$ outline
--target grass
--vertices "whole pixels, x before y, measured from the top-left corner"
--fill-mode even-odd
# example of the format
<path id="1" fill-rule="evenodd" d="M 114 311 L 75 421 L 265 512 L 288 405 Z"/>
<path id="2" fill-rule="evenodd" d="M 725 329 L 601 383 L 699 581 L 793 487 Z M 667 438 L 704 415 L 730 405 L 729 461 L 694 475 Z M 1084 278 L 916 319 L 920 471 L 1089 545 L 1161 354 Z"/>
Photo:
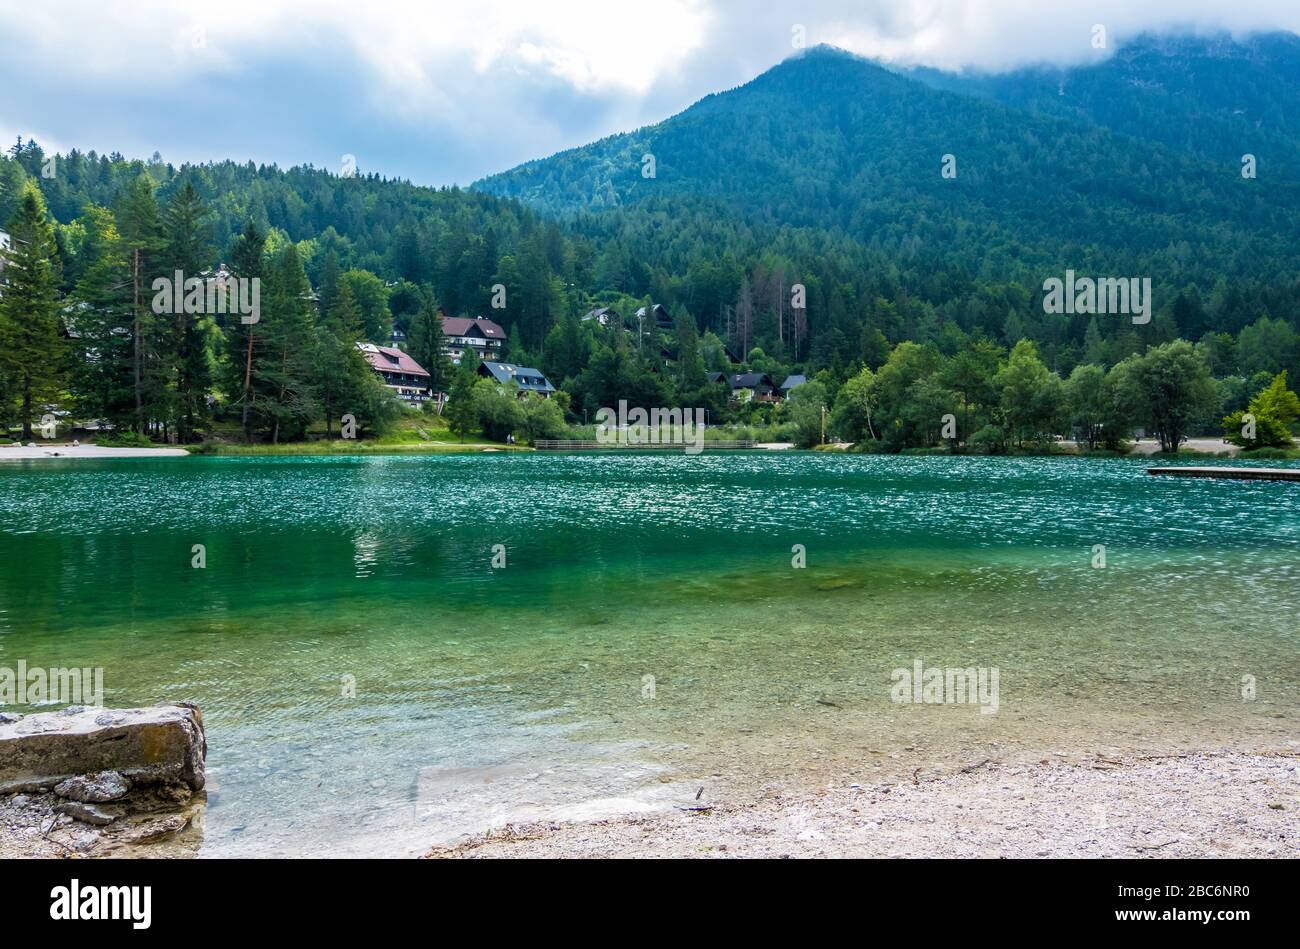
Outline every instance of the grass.
<path id="1" fill-rule="evenodd" d="M 376 437 L 349 439 L 339 438 L 337 424 L 334 429 L 335 438 L 326 439 L 323 423 L 309 428 L 307 440 L 274 444 L 259 442 L 247 445 L 242 439 L 242 432 L 237 424 L 226 423 L 214 425 L 210 434 L 215 436 L 198 445 L 187 446 L 193 454 L 224 456 L 282 456 L 309 455 L 313 456 L 383 454 L 479 452 L 489 449 L 505 451 L 532 450 L 524 446 L 499 444 L 483 438 L 481 432 L 470 435 L 463 441 L 450 431 L 443 419 L 435 415 L 409 413 L 385 433 Z"/>
<path id="2" fill-rule="evenodd" d="M 489 449 L 503 451 L 532 451 L 530 447 L 486 442 L 412 442 L 377 440 L 348 440 L 336 439 L 275 444 L 250 444 L 215 442 L 211 441 L 188 447 L 192 454 L 223 456 L 363 455 L 368 454 L 403 454 L 479 452 Z"/>
<path id="3" fill-rule="evenodd" d="M 1268 448 L 1256 448 L 1242 451 L 1237 457 L 1245 459 L 1276 460 L 1283 460 L 1300 459 L 1300 449 Z"/>

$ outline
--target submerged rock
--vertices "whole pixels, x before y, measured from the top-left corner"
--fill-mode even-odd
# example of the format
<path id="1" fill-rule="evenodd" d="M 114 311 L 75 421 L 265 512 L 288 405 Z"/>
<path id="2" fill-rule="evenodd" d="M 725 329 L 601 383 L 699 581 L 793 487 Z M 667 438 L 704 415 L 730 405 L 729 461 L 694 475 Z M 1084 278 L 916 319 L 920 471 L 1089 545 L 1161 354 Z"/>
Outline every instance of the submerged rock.
<path id="1" fill-rule="evenodd" d="M 191 821 L 190 815 L 170 815 L 161 819 L 151 821 L 126 834 L 122 839 L 124 843 L 152 843 L 171 838 L 187 828 Z"/>
<path id="2" fill-rule="evenodd" d="M 60 712 L 25 715 L 18 720 L 0 723 L 0 793 L 64 787 L 73 793 L 62 795 L 80 801 L 112 800 L 116 797 L 80 797 L 76 794 L 114 794 L 121 780 L 127 785 L 185 785 L 196 792 L 204 787 L 206 745 L 201 713 L 193 704 L 181 703 L 144 708 L 115 710 L 69 708 Z"/>

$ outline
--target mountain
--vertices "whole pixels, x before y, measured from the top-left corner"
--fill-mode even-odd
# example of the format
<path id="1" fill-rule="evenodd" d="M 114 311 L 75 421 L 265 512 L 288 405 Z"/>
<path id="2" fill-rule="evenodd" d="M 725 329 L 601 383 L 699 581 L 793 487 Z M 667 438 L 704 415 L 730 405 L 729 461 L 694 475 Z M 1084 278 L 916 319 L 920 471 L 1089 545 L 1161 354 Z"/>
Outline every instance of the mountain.
<path id="1" fill-rule="evenodd" d="M 1265 281 L 1296 274 L 1295 242 L 1300 235 L 1300 176 L 1276 172 L 1270 146 L 1289 156 L 1294 148 L 1295 100 L 1284 102 L 1297 74 L 1296 37 L 1267 37 L 1252 45 L 1146 41 L 1105 65 L 1060 73 L 1027 71 L 1004 78 L 899 73 L 831 47 L 819 47 L 785 61 L 743 86 L 710 96 L 663 122 L 552 156 L 482 180 L 473 187 L 565 217 L 590 216 L 598 229 L 601 216 L 651 211 L 686 221 L 703 209 L 759 229 L 809 229 L 895 254 L 941 260 L 969 271 L 1034 284 L 1066 267 L 1211 282 L 1220 274 Z M 1251 182 L 1242 179 L 1240 157 L 1249 147 L 1260 147 L 1269 174 Z M 1183 128 L 1191 114 L 1208 114 L 1214 124 L 1197 134 Z M 1230 91 L 1216 88 L 1235 63 L 1245 64 Z M 1150 121 L 1172 98 L 1179 101 L 1169 122 Z M 955 156 L 956 178 L 940 175 L 944 155 Z M 642 177 L 643 155 L 654 155 L 655 176 Z M 1061 80 L 1074 93 L 1067 106 L 1056 93 Z"/>
<path id="2" fill-rule="evenodd" d="M 1300 36 L 1271 32 L 1235 40 L 1225 34 L 1209 36 L 1141 35 L 1095 65 L 1067 68 L 1038 67 L 1003 73 L 949 73 L 919 68 L 908 73 L 935 88 L 986 97 L 1016 108 L 1093 124 L 1140 139 L 1156 142 L 1215 162 L 1234 164 L 1246 153 L 1257 154 L 1270 174 L 1294 180 L 1300 167 L 1300 109 Z"/>
<path id="3" fill-rule="evenodd" d="M 1110 364 L 1179 336 L 1214 346 L 1216 373 L 1264 371 L 1273 355 L 1300 372 L 1299 165 L 1296 161 L 1297 38 L 1272 34 L 1238 42 L 1223 38 L 1141 38 L 1098 64 L 1066 70 L 1029 69 L 997 76 L 895 70 L 821 46 L 654 125 L 542 159 L 478 182 L 471 190 L 422 188 L 368 174 L 344 179 L 316 169 L 217 162 L 185 166 L 74 152 L 59 158 L 57 178 L 43 177 L 44 151 L 28 140 L 0 156 L 0 221 L 7 220 L 27 179 L 39 185 L 56 220 L 64 291 L 70 293 L 95 264 L 107 208 L 120 217 L 133 182 L 147 175 L 163 208 L 192 186 L 211 211 L 205 225 L 210 261 L 230 259 L 249 220 L 278 252 L 292 242 L 314 287 L 324 284 L 332 262 L 369 294 L 365 325 L 410 327 L 428 288 L 451 315 L 490 313 L 510 334 L 512 358 L 565 378 L 584 370 L 573 326 L 594 305 L 632 313 L 649 298 L 727 345 L 765 369 L 850 372 L 856 364 L 879 365 L 890 344 L 911 340 L 951 355 L 975 337 L 1006 347 L 1029 338 L 1049 366 L 1065 374 L 1082 361 Z M 1079 275 L 1152 278 L 1154 313 L 1150 323 L 1043 312 L 1042 282 L 1072 269 Z M 1243 179 L 1239 155 L 1250 149 L 1259 157 L 1259 178 Z M 793 285 L 806 289 L 806 308 L 791 308 Z M 942 176 L 945 155 L 955 157 L 956 178 Z M 641 175 L 646 154 L 655 157 L 655 177 Z"/>

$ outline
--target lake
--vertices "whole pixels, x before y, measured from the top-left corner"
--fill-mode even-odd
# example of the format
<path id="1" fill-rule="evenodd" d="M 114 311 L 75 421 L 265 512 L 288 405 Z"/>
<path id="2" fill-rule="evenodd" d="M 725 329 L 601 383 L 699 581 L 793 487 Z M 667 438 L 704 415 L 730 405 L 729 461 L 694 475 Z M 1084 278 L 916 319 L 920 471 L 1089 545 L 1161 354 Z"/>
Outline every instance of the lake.
<path id="1" fill-rule="evenodd" d="M 690 803 L 700 787 L 714 801 L 789 788 L 886 780 L 980 761 L 1080 757 L 1116 751 L 1296 747 L 1300 682 L 1300 485 L 1284 483 L 1150 478 L 1139 460 L 892 457 L 727 451 L 701 455 L 616 453 L 39 461 L 0 464 L 0 667 L 102 667 L 110 707 L 190 698 L 202 707 L 208 731 L 209 801 L 202 828 L 202 855 L 402 855 L 510 820 L 593 817 Z M 923 668 L 997 670 L 998 703 L 896 701 L 897 670 L 911 670 Z"/>

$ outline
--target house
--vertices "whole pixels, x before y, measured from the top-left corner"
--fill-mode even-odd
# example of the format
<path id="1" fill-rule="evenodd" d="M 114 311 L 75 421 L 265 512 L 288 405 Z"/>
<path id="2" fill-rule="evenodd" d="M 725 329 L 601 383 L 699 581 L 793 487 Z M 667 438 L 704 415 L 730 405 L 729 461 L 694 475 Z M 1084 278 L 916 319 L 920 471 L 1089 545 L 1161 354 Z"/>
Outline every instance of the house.
<path id="1" fill-rule="evenodd" d="M 615 309 L 608 307 L 597 307 L 589 311 L 580 318 L 582 322 L 588 322 L 594 320 L 601 326 L 606 327 L 613 325 L 619 325 L 621 322 L 621 316 Z"/>
<path id="2" fill-rule="evenodd" d="M 403 402 L 415 406 L 420 406 L 433 397 L 430 381 L 430 373 L 422 367 L 407 353 L 397 348 L 380 346 L 365 342 L 357 342 L 357 347 L 362 351 L 373 370 L 379 374 L 386 386 L 394 391 Z"/>
<path id="3" fill-rule="evenodd" d="M 204 282 L 205 286 L 205 291 L 208 284 L 215 283 L 218 288 L 224 290 L 227 285 L 234 277 L 229 270 L 226 264 L 223 262 L 218 264 L 217 268 L 202 271 L 199 276 Z"/>
<path id="4" fill-rule="evenodd" d="M 500 384 L 507 384 L 513 382 L 519 386 L 521 396 L 527 392 L 534 392 L 547 399 L 557 390 L 540 370 L 498 362 L 482 362 L 478 369 L 479 375 L 494 380 Z"/>
<path id="5" fill-rule="evenodd" d="M 653 327 L 663 331 L 671 331 L 674 327 L 674 321 L 666 308 L 660 304 L 652 304 L 651 311 L 653 318 Z M 647 328 L 646 309 L 643 305 L 637 310 L 635 315 L 640 329 L 644 332 Z"/>
<path id="6" fill-rule="evenodd" d="M 787 397 L 792 389 L 804 384 L 808 381 L 806 375 L 802 374 L 790 374 L 780 386 L 782 394 Z"/>
<path id="7" fill-rule="evenodd" d="M 727 384 L 730 388 L 732 401 L 742 402 L 757 401 L 771 403 L 781 402 L 782 398 L 781 390 L 768 374 L 755 372 L 727 374 L 719 372 L 713 372 L 708 375 L 709 382 Z"/>
<path id="8" fill-rule="evenodd" d="M 240 298 L 234 276 L 223 261 L 216 268 L 202 271 L 198 276 L 203 282 L 203 299 L 211 304 L 217 313 L 231 313 L 236 312 Z M 217 304 L 219 298 L 221 303 Z"/>
<path id="9" fill-rule="evenodd" d="M 6 232 L 0 229 L 0 277 L 2 277 L 6 262 L 4 252 L 10 250 L 12 246 L 12 241 L 10 235 Z"/>
<path id="10" fill-rule="evenodd" d="M 464 352 L 473 349 L 484 362 L 500 360 L 507 333 L 497 323 L 484 318 L 448 317 L 440 310 L 445 348 L 453 364 L 459 365 Z"/>

